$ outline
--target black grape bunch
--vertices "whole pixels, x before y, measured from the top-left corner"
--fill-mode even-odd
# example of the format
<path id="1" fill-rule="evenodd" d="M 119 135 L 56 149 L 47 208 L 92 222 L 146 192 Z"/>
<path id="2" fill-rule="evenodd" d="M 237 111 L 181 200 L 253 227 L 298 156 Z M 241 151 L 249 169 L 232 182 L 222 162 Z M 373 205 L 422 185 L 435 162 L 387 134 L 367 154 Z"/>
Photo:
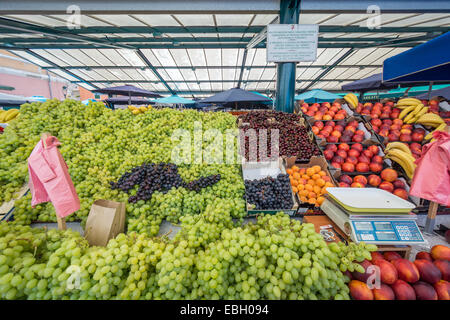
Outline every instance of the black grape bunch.
<path id="1" fill-rule="evenodd" d="M 255 205 L 255 209 L 259 210 L 282 209 L 291 209 L 294 205 L 292 197 L 289 175 L 285 174 L 278 174 L 277 178 L 268 177 L 257 180 L 245 180 L 246 197 L 248 203 Z"/>

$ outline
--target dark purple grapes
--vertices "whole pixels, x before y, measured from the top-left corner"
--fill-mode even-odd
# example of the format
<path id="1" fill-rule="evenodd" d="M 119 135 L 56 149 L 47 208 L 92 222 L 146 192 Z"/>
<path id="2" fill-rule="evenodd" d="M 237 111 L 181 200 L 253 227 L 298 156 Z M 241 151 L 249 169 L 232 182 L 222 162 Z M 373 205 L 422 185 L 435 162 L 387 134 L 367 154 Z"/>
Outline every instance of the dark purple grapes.
<path id="1" fill-rule="evenodd" d="M 275 178 L 269 177 L 257 180 L 245 180 L 245 194 L 248 203 L 255 205 L 255 209 L 260 210 L 283 209 L 290 209 L 294 206 L 291 190 L 289 175 L 285 174 L 280 174 Z"/>
<path id="2" fill-rule="evenodd" d="M 175 188 L 182 187 L 192 191 L 198 192 L 202 189 L 213 185 L 219 181 L 221 177 L 220 174 L 203 177 L 188 183 L 184 182 L 178 171 L 178 165 L 167 163 L 161 163 L 157 164 L 153 163 L 148 164 L 144 163 L 143 165 L 134 168 L 130 171 L 123 174 L 117 182 L 110 182 L 111 189 L 119 189 L 127 193 L 137 185 L 139 186 L 136 196 L 130 196 L 128 200 L 130 203 L 134 203 L 140 200 L 149 200 L 155 191 L 159 191 L 166 194 L 170 189 Z"/>

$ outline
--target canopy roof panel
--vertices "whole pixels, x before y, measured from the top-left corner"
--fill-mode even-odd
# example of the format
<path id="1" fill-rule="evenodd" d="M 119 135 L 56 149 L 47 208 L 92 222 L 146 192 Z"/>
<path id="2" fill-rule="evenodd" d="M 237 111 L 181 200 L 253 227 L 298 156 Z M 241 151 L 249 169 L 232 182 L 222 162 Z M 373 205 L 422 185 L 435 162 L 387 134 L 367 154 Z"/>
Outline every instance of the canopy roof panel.
<path id="1" fill-rule="evenodd" d="M 247 48 L 249 42 L 271 23 L 278 23 L 278 14 L 273 9 L 273 1 L 264 0 L 259 4 L 260 10 L 247 10 L 243 7 L 248 1 L 231 5 L 239 8 L 234 12 L 221 7 L 192 14 L 186 8 L 172 13 L 130 10 L 104 12 L 93 10 L 82 10 L 80 29 L 67 29 L 67 14 L 57 11 L 39 14 L 25 10 L 8 10 L 0 19 L 0 48 L 7 49 L 25 59 L 89 89 L 128 84 L 165 95 L 176 93 L 186 97 L 203 97 L 238 86 L 267 94 L 276 89 L 276 64 L 266 62 L 265 39 L 254 47 Z M 349 8 L 344 10 L 345 4 L 336 4 L 336 10 L 316 10 L 314 1 L 303 1 L 299 21 L 304 24 L 319 23 L 319 44 L 317 61 L 297 64 L 296 91 L 322 89 L 327 91 L 340 90 L 342 85 L 381 72 L 383 61 L 450 30 L 450 15 L 447 9 L 430 10 L 422 13 L 417 10 L 382 10 L 380 17 L 382 25 L 380 29 L 367 29 L 367 20 L 370 16 L 363 10 Z M 111 7 L 119 6 L 118 2 L 112 0 Z"/>

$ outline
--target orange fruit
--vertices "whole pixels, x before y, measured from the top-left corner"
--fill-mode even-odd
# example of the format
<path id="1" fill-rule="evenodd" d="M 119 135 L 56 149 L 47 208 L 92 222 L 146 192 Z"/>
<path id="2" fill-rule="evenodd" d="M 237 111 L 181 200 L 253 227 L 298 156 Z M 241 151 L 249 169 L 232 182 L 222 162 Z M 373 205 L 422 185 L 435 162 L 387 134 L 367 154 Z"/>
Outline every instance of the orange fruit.
<path id="1" fill-rule="evenodd" d="M 305 196 L 301 196 L 300 199 L 303 203 L 309 202 L 308 201 L 308 200 Z"/>
<path id="2" fill-rule="evenodd" d="M 312 169 L 313 169 L 315 173 L 319 173 L 321 171 L 321 167 L 317 165 L 313 166 Z"/>
<path id="3" fill-rule="evenodd" d="M 324 171 L 319 171 L 318 175 L 319 174 L 321 176 L 326 176 L 326 172 Z"/>
<path id="4" fill-rule="evenodd" d="M 314 204 L 315 206 L 316 202 L 316 199 L 314 198 L 310 198 L 308 201 L 309 204 Z"/>
<path id="5" fill-rule="evenodd" d="M 294 179 L 299 180 L 301 178 L 299 174 L 298 173 L 294 173 L 293 175 Z"/>
<path id="6" fill-rule="evenodd" d="M 316 202 L 317 202 L 318 205 L 320 205 L 324 202 L 325 198 L 320 196 L 321 197 L 318 197 Z"/>
<path id="7" fill-rule="evenodd" d="M 305 189 L 305 186 L 302 184 L 299 184 L 295 187 L 300 191 Z"/>
<path id="8" fill-rule="evenodd" d="M 295 165 L 294 166 L 293 165 L 291 169 L 295 172 L 299 172 L 300 168 Z"/>
<path id="9" fill-rule="evenodd" d="M 293 193 L 298 193 L 298 189 L 294 186 L 292 186 L 292 189 Z"/>
<path id="10" fill-rule="evenodd" d="M 313 186 L 311 184 L 307 184 L 305 185 L 304 186 L 304 190 L 309 191 L 313 191 Z"/>
<path id="11" fill-rule="evenodd" d="M 325 185 L 325 187 L 334 187 L 334 185 L 330 182 L 326 182 Z"/>
<path id="12" fill-rule="evenodd" d="M 321 191 L 322 196 L 323 194 L 327 194 L 327 190 L 325 189 L 328 187 L 323 187 Z"/>
<path id="13" fill-rule="evenodd" d="M 287 174 L 292 175 L 294 174 L 292 173 L 294 173 L 292 169 L 287 169 L 286 172 Z"/>
<path id="14" fill-rule="evenodd" d="M 312 192 L 311 191 L 308 195 L 308 198 L 316 198 L 316 193 Z"/>
<path id="15" fill-rule="evenodd" d="M 301 178 L 307 180 L 305 181 L 309 180 L 310 177 L 307 175 L 305 174 L 301 176 Z"/>
<path id="16" fill-rule="evenodd" d="M 326 182 L 321 178 L 320 178 L 316 180 L 316 185 L 320 187 L 323 187 L 324 186 Z"/>
<path id="17" fill-rule="evenodd" d="M 303 185 L 307 184 L 307 180 L 306 180 L 302 178 L 299 180 L 298 179 L 299 184 Z"/>
<path id="18" fill-rule="evenodd" d="M 315 174 L 315 170 L 313 168 L 309 168 L 307 169 L 306 170 L 306 174 L 310 177 Z"/>
<path id="19" fill-rule="evenodd" d="M 311 179 L 309 181 L 308 179 L 308 184 L 312 185 L 313 187 L 315 185 L 315 181 Z"/>
<path id="20" fill-rule="evenodd" d="M 298 185 L 298 181 L 294 179 L 292 180 L 291 181 L 291 186 L 296 187 Z"/>
<path id="21" fill-rule="evenodd" d="M 312 177 L 313 180 L 317 180 L 321 178 L 322 177 L 318 174 L 314 174 Z"/>
<path id="22" fill-rule="evenodd" d="M 306 173 L 306 169 L 305 168 L 301 168 L 299 171 L 300 176 L 301 175 L 304 175 Z"/>

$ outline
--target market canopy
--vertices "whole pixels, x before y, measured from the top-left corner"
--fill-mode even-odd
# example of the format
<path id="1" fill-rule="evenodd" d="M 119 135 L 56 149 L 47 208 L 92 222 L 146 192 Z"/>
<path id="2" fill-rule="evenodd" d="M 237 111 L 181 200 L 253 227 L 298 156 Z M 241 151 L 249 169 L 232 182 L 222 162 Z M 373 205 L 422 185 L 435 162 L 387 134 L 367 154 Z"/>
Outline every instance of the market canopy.
<path id="1" fill-rule="evenodd" d="M 188 99 L 181 97 L 177 95 L 173 95 L 171 96 L 157 99 L 156 98 L 154 102 L 164 104 L 194 104 L 197 103 L 193 100 Z"/>
<path id="2" fill-rule="evenodd" d="M 118 105 L 125 105 L 129 104 L 134 105 L 148 104 L 153 103 L 153 101 L 142 97 L 130 97 L 132 98 L 124 97 L 112 97 L 114 98 L 109 98 L 102 101 L 109 104 Z"/>
<path id="3" fill-rule="evenodd" d="M 398 86 L 398 85 L 390 83 L 383 83 L 382 80 L 382 73 L 378 73 L 362 79 L 343 85 L 341 90 L 350 91 L 355 91 L 380 90 L 394 88 Z"/>
<path id="4" fill-rule="evenodd" d="M 312 102 L 316 102 L 317 100 L 326 101 L 333 101 L 337 99 L 341 99 L 341 96 L 338 95 L 333 93 L 318 89 L 308 91 L 295 96 L 295 100 L 303 100 L 303 101 L 308 103 Z"/>
<path id="5" fill-rule="evenodd" d="M 239 88 L 233 88 L 204 99 L 199 102 L 204 103 L 213 103 L 222 104 L 228 103 L 251 102 L 265 102 L 272 101 L 268 97 L 250 92 Z"/>
<path id="6" fill-rule="evenodd" d="M 430 97 L 434 97 L 439 96 L 444 98 L 448 100 L 450 100 L 450 86 L 436 90 L 432 90 L 429 95 L 427 92 L 417 96 L 415 97 L 419 99 L 423 99 L 427 100 Z"/>
<path id="7" fill-rule="evenodd" d="M 402 84 L 409 83 L 450 82 L 450 32 L 447 33 L 411 49 L 385 60 L 383 64 L 383 82 L 402 83 Z"/>
<path id="8" fill-rule="evenodd" d="M 162 96 L 157 93 L 142 89 L 132 85 L 125 85 L 123 86 L 109 87 L 101 89 L 93 90 L 93 92 L 98 93 L 108 94 L 115 95 L 131 96 L 146 97 L 160 97 Z"/>
<path id="9" fill-rule="evenodd" d="M 37 100 L 30 97 L 25 97 L 11 94 L 1 93 L 0 94 L 0 107 L 3 106 L 9 107 L 16 106 L 16 107 L 26 103 L 29 103 L 37 101 Z"/>

